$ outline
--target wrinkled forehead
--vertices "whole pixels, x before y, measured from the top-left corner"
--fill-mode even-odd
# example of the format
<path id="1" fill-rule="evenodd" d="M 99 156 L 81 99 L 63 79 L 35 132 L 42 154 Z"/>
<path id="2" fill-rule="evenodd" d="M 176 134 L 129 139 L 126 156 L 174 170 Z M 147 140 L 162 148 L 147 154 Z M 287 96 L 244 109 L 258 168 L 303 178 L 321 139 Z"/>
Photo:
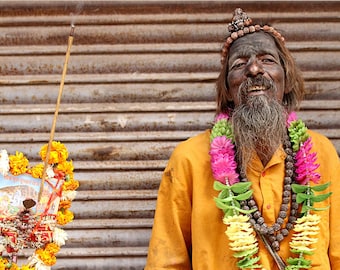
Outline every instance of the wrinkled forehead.
<path id="1" fill-rule="evenodd" d="M 279 57 L 278 49 L 273 38 L 269 35 L 263 32 L 254 32 L 256 33 L 248 34 L 235 40 L 230 48 L 229 53 L 229 62 L 234 60 L 240 57 L 250 57 L 253 55 L 260 55 L 269 54 L 275 57 Z"/>

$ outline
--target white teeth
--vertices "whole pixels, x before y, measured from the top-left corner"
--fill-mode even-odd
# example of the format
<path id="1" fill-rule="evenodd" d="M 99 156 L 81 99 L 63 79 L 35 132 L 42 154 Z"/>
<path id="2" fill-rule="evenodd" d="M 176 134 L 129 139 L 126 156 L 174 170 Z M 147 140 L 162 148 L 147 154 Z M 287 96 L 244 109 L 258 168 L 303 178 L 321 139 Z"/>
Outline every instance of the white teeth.
<path id="1" fill-rule="evenodd" d="M 249 88 L 248 91 L 248 92 L 257 91 L 264 91 L 267 89 L 265 87 L 261 86 L 253 86 Z"/>

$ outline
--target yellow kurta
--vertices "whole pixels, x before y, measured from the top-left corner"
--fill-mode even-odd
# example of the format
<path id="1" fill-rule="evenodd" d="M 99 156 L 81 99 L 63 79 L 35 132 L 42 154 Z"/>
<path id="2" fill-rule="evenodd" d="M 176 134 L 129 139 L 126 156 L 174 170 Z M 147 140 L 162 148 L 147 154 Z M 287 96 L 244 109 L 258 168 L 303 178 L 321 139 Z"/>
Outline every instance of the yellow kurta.
<path id="1" fill-rule="evenodd" d="M 214 181 L 210 167 L 210 157 L 208 153 L 210 148 L 210 131 L 208 131 L 179 144 L 174 151 L 164 172 L 159 191 L 154 223 L 145 270 L 175 269 L 180 270 L 184 269 L 205 270 L 230 270 L 237 269 L 236 261 L 228 247 L 228 240 L 225 234 L 226 226 L 222 221 L 223 212 L 215 206 L 214 198 L 219 194 L 213 188 Z M 317 152 L 320 166 L 318 170 L 322 177 L 320 183 L 331 182 L 329 190 L 333 192 L 332 196 L 324 202 L 314 206 L 321 207 L 330 204 L 329 210 L 318 212 L 321 217 L 319 240 L 312 258 L 312 270 L 340 269 L 340 214 L 338 210 L 340 206 L 340 172 L 339 159 L 335 149 L 328 139 L 317 133 L 310 131 L 313 144 L 312 152 Z M 248 169 L 248 178 L 252 183 L 255 199 L 267 224 L 272 225 L 275 221 L 278 215 L 282 199 L 285 153 L 279 148 L 268 164 L 264 168 L 260 160 L 255 160 Z M 266 270 L 278 270 L 272 258 L 259 240 L 261 263 Z M 285 259 L 291 256 L 288 245 L 292 232 L 281 243 L 280 256 Z"/>

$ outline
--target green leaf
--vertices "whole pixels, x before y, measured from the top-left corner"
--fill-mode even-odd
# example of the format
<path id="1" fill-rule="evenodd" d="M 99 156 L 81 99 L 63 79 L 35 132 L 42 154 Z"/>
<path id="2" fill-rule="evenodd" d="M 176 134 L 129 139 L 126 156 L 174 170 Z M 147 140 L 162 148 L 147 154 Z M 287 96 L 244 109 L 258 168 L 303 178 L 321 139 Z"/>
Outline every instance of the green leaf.
<path id="1" fill-rule="evenodd" d="M 329 192 L 329 193 L 318 195 L 312 197 L 311 200 L 314 202 L 320 202 L 326 200 L 332 193 L 333 192 Z"/>
<path id="2" fill-rule="evenodd" d="M 291 249 L 290 251 L 295 254 L 302 254 L 300 253 L 308 255 L 312 255 L 315 253 L 312 251 L 303 250 Z"/>
<path id="3" fill-rule="evenodd" d="M 221 209 L 226 213 L 228 209 L 229 210 L 231 209 L 237 212 L 235 213 L 238 214 L 239 212 L 245 214 L 249 214 L 257 210 L 253 209 L 249 210 L 244 210 L 240 208 L 239 203 L 238 206 L 235 202 L 235 205 L 228 205 L 221 202 L 215 200 L 216 202 L 216 206 Z"/>
<path id="4" fill-rule="evenodd" d="M 293 184 L 291 186 L 293 191 L 295 192 L 293 193 L 301 193 L 305 192 L 308 188 L 309 187 L 305 185 Z"/>
<path id="5" fill-rule="evenodd" d="M 250 214 L 256 211 L 256 209 L 252 209 L 248 210 L 240 209 L 239 207 L 238 211 L 244 214 Z"/>
<path id="6" fill-rule="evenodd" d="M 237 264 L 237 266 L 241 268 L 241 269 L 248 268 L 256 263 L 260 260 L 260 257 L 248 258 L 250 257 L 245 257 L 244 259 L 240 260 Z"/>
<path id="7" fill-rule="evenodd" d="M 219 209 L 226 210 L 231 208 L 227 207 L 229 206 L 227 205 L 218 199 L 216 198 L 214 198 L 216 205 Z"/>
<path id="8" fill-rule="evenodd" d="M 219 193 L 218 198 L 225 198 L 229 196 L 231 191 L 228 189 L 224 189 L 226 190 L 223 190 Z"/>
<path id="9" fill-rule="evenodd" d="M 253 192 L 253 190 L 248 190 L 247 192 L 240 194 L 234 197 L 236 200 L 241 201 L 245 200 L 251 197 L 251 196 Z"/>
<path id="10" fill-rule="evenodd" d="M 287 259 L 287 263 L 289 263 L 291 265 L 297 265 L 301 268 L 310 268 L 311 266 L 311 260 L 307 260 L 303 258 L 294 258 L 290 257 Z"/>
<path id="11" fill-rule="evenodd" d="M 310 188 L 315 191 L 319 191 L 317 192 L 323 191 L 329 187 L 330 186 L 330 182 L 328 182 L 326 183 L 321 185 L 311 186 Z"/>
<path id="12" fill-rule="evenodd" d="M 220 198 L 215 198 L 218 200 L 222 202 L 226 202 L 227 203 L 233 201 L 234 197 L 235 196 L 228 196 L 230 197 Z"/>
<path id="13" fill-rule="evenodd" d="M 226 209 L 228 210 L 223 210 L 224 216 L 225 217 L 233 216 L 235 213 L 233 209 Z"/>
<path id="14" fill-rule="evenodd" d="M 310 199 L 311 196 L 303 193 L 298 193 L 296 198 L 296 202 L 298 203 L 302 203 L 308 199 Z"/>
<path id="15" fill-rule="evenodd" d="M 240 182 L 233 184 L 231 187 L 232 192 L 237 193 L 235 194 L 240 194 L 245 192 L 249 190 L 249 189 L 252 184 L 251 182 Z"/>
<path id="16" fill-rule="evenodd" d="M 317 207 L 310 207 L 310 210 L 317 211 L 323 211 L 328 210 L 330 206 L 325 206 L 327 207 L 321 207 L 323 208 Z"/>
<path id="17" fill-rule="evenodd" d="M 233 255 L 234 257 L 239 258 L 247 256 L 251 256 L 257 253 L 258 251 L 258 247 L 256 247 L 256 248 L 248 250 L 236 252 Z"/>
<path id="18" fill-rule="evenodd" d="M 214 181 L 213 188 L 218 191 L 221 191 L 226 189 L 230 189 L 230 186 L 222 184 L 222 183 L 218 181 Z"/>
<path id="19" fill-rule="evenodd" d="M 303 205 L 301 209 L 301 214 L 303 214 L 311 210 L 311 207 L 306 205 Z"/>

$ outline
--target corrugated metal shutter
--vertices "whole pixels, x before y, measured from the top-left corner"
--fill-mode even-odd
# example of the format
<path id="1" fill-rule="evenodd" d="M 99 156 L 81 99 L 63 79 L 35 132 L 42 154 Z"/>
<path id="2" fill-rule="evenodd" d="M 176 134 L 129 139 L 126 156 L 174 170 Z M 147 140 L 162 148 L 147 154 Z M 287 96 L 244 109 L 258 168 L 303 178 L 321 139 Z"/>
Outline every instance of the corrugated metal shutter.
<path id="1" fill-rule="evenodd" d="M 65 247 L 59 252 L 58 263 L 53 269 L 140 269 L 144 266 L 153 218 L 158 186 L 162 171 L 170 154 L 177 143 L 209 127 L 214 114 L 214 82 L 219 69 L 219 49 L 225 33 L 226 25 L 235 7 L 243 7 L 253 18 L 262 18 L 273 23 L 285 33 L 287 44 L 303 71 L 308 91 L 307 100 L 303 103 L 300 115 L 310 127 L 328 136 L 340 151 L 340 72 L 340 23 L 339 18 L 340 6 L 338 1 L 249 1 L 245 2 L 233 1 L 155 1 L 147 3 L 143 1 L 49 1 L 45 3 L 38 1 L 1 1 L 0 6 L 0 99 L 0 147 L 12 152 L 18 150 L 25 152 L 31 160 L 37 160 L 40 147 L 48 141 L 58 92 L 71 22 L 76 23 L 75 34 L 55 137 L 67 145 L 74 161 L 76 177 L 81 183 L 78 195 L 72 206 L 76 219 L 66 227 L 70 239 Z"/>

